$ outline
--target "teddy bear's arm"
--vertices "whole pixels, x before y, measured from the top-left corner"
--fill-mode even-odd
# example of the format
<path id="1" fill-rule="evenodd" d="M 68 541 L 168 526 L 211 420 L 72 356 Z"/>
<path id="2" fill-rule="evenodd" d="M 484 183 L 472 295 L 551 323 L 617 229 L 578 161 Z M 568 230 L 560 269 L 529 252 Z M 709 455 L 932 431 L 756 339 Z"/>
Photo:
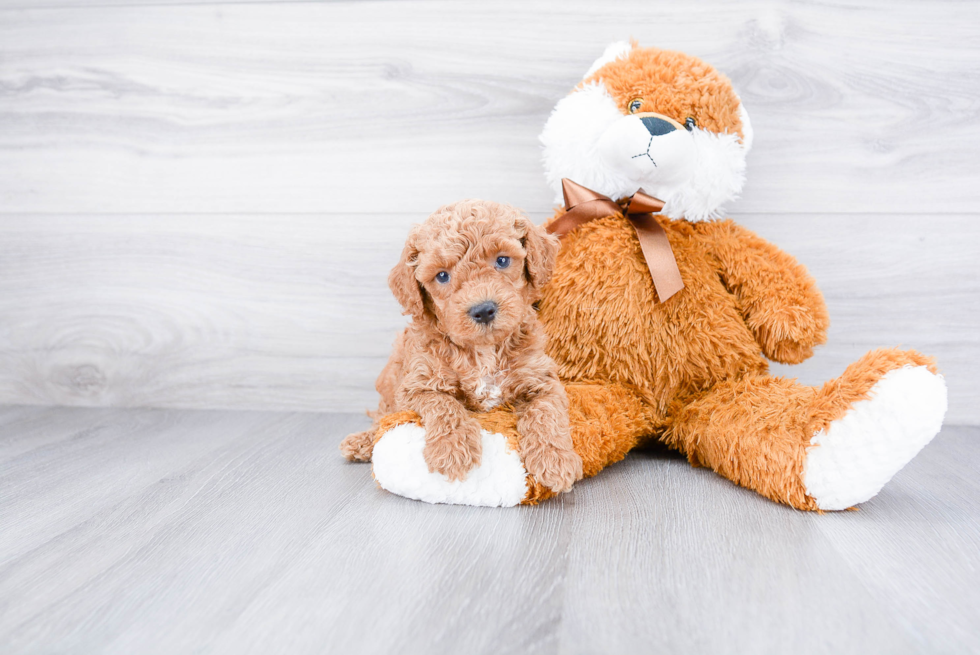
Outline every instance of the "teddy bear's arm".
<path id="1" fill-rule="evenodd" d="M 806 268 L 790 255 L 746 229 L 727 220 L 703 224 L 712 238 L 712 250 L 720 264 L 722 281 L 737 298 L 743 316 L 767 358 L 782 363 L 795 364 L 803 361 L 812 355 L 814 347 L 825 342 L 829 317 L 823 297 Z"/>

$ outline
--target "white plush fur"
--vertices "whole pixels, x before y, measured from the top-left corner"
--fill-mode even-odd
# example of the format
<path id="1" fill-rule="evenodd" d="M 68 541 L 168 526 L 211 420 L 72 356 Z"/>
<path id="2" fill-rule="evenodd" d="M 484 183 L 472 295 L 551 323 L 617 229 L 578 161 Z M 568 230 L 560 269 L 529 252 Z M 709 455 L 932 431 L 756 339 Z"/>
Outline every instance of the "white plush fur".
<path id="1" fill-rule="evenodd" d="M 718 134 L 696 128 L 689 133 L 693 140 L 695 161 L 690 178 L 685 184 L 667 187 L 656 184 L 646 184 L 640 179 L 639 187 L 666 202 L 662 213 L 674 219 L 684 218 L 694 221 L 721 217 L 724 212 L 724 205 L 737 197 L 745 182 L 745 150 L 736 134 Z"/>
<path id="2" fill-rule="evenodd" d="M 424 460 L 425 430 L 416 424 L 409 423 L 397 426 L 386 432 L 375 445 L 372 456 L 374 477 L 384 490 L 409 498 L 427 502 L 497 507 L 518 505 L 527 494 L 526 472 L 518 454 L 509 448 L 505 436 L 482 430 L 482 457 L 480 466 L 472 469 L 464 480 L 451 482 L 442 474 L 430 472 Z"/>
<path id="3" fill-rule="evenodd" d="M 695 141 L 687 130 L 682 129 L 658 136 L 652 136 L 642 122 L 640 117 L 631 115 L 622 117 L 609 127 L 600 138 L 598 146 L 599 156 L 608 169 L 624 180 L 645 180 L 648 186 L 656 185 L 662 194 L 669 189 L 681 189 L 686 185 L 692 174 L 696 159 Z"/>
<path id="4" fill-rule="evenodd" d="M 869 399 L 858 402 L 842 417 L 814 436 L 808 449 L 804 469 L 804 482 L 807 492 L 822 510 L 842 510 L 870 499 L 939 432 L 947 406 L 947 390 L 942 376 L 931 373 L 927 368 L 908 366 L 888 373 L 872 387 Z"/>
<path id="5" fill-rule="evenodd" d="M 543 160 L 546 178 L 556 193 L 556 203 L 563 203 L 561 180 L 565 176 L 580 184 L 614 198 L 634 192 L 635 188 L 625 194 L 620 191 L 629 188 L 628 180 L 625 185 L 622 178 L 602 164 L 598 148 L 599 142 L 606 130 L 624 117 L 603 84 L 589 84 L 558 101 L 539 138 L 544 147 Z"/>
<path id="6" fill-rule="evenodd" d="M 743 187 L 745 176 L 745 158 L 752 139 L 752 130 L 746 110 L 740 106 L 745 135 L 744 143 L 736 134 L 718 134 L 696 128 L 651 138 L 645 131 L 637 129 L 639 118 L 625 114 L 617 105 L 603 83 L 599 81 L 585 85 L 558 102 L 540 136 L 546 178 L 554 190 L 556 203 L 562 203 L 561 179 L 565 177 L 616 200 L 631 195 L 640 189 L 665 201 L 664 215 L 698 221 L 721 216 L 726 203 L 737 197 Z M 596 63 L 607 63 L 629 51 L 611 46 Z M 634 156 L 649 149 L 656 166 L 646 164 Z"/>

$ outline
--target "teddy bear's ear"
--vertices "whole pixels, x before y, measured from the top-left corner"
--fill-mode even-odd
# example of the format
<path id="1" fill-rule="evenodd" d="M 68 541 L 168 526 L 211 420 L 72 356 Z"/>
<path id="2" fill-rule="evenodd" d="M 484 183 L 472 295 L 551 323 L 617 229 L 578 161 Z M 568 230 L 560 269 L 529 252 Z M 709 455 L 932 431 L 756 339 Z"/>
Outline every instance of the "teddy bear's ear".
<path id="1" fill-rule="evenodd" d="M 603 66 L 617 59 L 627 56 L 632 49 L 637 46 L 635 42 L 621 41 L 610 44 L 603 53 L 591 66 L 584 76 L 585 79 L 590 76 Z"/>
<path id="2" fill-rule="evenodd" d="M 410 232 L 399 261 L 393 268 L 389 274 L 388 283 L 393 295 L 403 308 L 406 314 L 411 314 L 414 318 L 421 319 L 425 313 L 424 301 L 421 288 L 415 276 L 418 253 L 418 226 Z"/>
<path id="3" fill-rule="evenodd" d="M 747 112 L 739 97 L 739 116 L 742 126 L 742 145 L 746 153 L 751 149 L 754 135 L 752 126 Z"/>
<path id="4" fill-rule="evenodd" d="M 547 232 L 544 227 L 535 225 L 527 218 L 520 215 L 515 222 L 516 228 L 524 233 L 522 241 L 525 251 L 525 270 L 528 281 L 535 290 L 540 290 L 550 279 L 553 271 L 560 246 L 560 242 L 558 237 Z"/>

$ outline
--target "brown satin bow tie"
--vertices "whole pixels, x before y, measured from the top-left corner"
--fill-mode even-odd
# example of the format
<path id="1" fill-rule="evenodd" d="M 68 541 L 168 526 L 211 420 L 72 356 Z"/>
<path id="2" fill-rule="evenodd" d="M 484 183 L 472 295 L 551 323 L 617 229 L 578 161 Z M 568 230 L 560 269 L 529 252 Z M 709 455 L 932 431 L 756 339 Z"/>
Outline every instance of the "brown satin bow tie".
<path id="1" fill-rule="evenodd" d="M 664 302 L 684 287 L 671 247 L 664 230 L 652 215 L 663 208 L 664 202 L 639 190 L 626 201 L 625 208 L 605 196 L 563 177 L 562 183 L 566 213 L 548 225 L 547 230 L 561 237 L 578 227 L 594 219 L 619 214 L 625 215 L 634 227 L 660 301 Z"/>

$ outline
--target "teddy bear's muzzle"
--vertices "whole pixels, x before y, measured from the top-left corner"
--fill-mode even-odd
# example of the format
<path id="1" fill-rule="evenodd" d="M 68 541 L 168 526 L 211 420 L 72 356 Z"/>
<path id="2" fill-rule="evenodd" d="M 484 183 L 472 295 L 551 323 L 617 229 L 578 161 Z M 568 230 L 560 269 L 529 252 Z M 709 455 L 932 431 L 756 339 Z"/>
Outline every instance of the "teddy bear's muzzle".
<path id="1" fill-rule="evenodd" d="M 618 120 L 605 131 L 598 143 L 598 150 L 607 167 L 629 182 L 633 188 L 641 188 L 661 198 L 665 192 L 687 182 L 693 172 L 695 149 L 691 133 L 673 120 L 658 114 L 632 114 Z"/>

